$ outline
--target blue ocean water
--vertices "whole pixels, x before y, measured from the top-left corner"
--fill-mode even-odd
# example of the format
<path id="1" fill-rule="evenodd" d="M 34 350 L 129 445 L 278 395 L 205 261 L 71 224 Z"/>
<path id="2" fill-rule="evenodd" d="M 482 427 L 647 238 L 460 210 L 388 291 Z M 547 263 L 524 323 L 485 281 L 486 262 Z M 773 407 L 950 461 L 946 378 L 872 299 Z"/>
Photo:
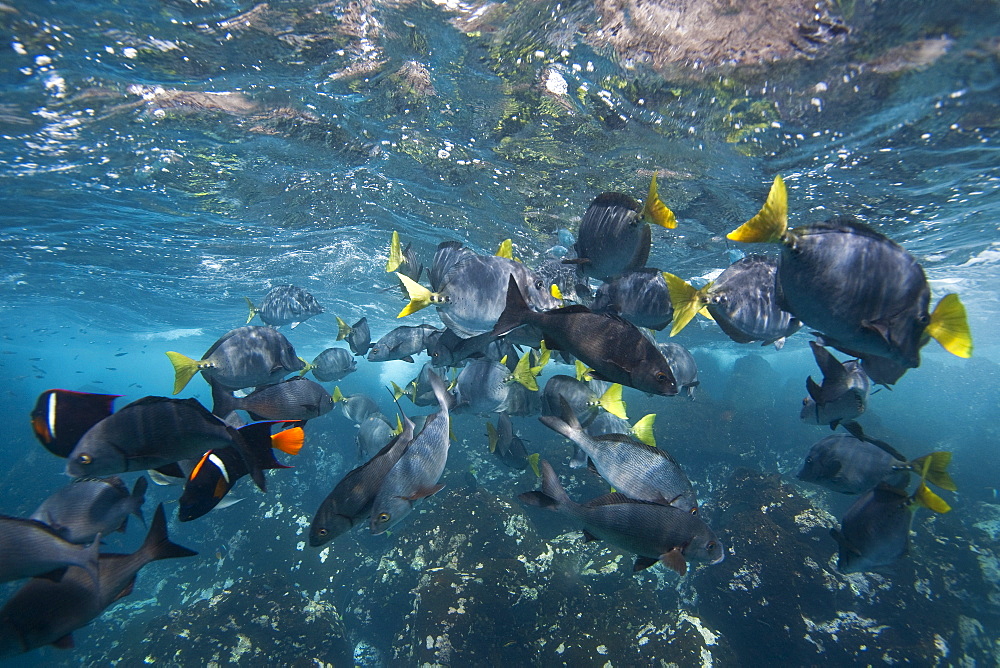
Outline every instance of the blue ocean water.
<path id="1" fill-rule="evenodd" d="M 840 575 L 830 529 L 853 500 L 794 479 L 809 446 L 830 432 L 798 421 L 806 376 L 818 376 L 803 330 L 780 349 L 735 343 L 702 318 L 675 338 L 695 354 L 701 382 L 694 401 L 624 390 L 630 419 L 656 412 L 656 441 L 683 465 L 728 553 L 725 562 L 678 576 L 660 566 L 632 575 L 632 556 L 604 543 L 585 543 L 571 523 L 521 507 L 515 495 L 538 487 L 534 474 L 505 468 L 488 452 L 484 416 L 457 415 L 444 488 L 387 537 L 357 529 L 320 550 L 307 546 L 308 522 L 335 482 L 357 463 L 354 424 L 336 409 L 306 425 L 306 445 L 290 470 L 271 472 L 266 496 L 244 481 L 232 493 L 243 501 L 189 523 L 170 522 L 170 536 L 200 556 L 151 564 L 140 572 L 133 592 L 76 635 L 76 650 L 44 648 L 10 661 L 14 665 L 108 664 L 385 665 L 607 665 L 900 662 L 993 665 L 1000 640 L 1000 587 L 997 432 L 1000 163 L 1000 19 L 996 2 L 916 2 L 756 3 L 406 2 L 36 2 L 0 2 L 0 282 L 2 411 L 7 423 L 1 513 L 24 517 L 65 481 L 62 462 L 37 445 L 27 422 L 36 397 L 47 388 L 122 394 L 117 404 L 172 391 L 168 349 L 196 357 L 246 318 L 245 295 L 257 302 L 272 286 L 293 283 L 313 293 L 327 311 L 284 333 L 306 360 L 335 343 L 337 323 L 367 317 L 375 339 L 394 327 L 404 302 L 384 265 L 394 229 L 428 266 L 439 242 L 452 240 L 489 255 L 507 237 L 522 261 L 536 267 L 600 192 L 618 190 L 642 199 L 652 175 L 679 222 L 676 231 L 654 230 L 649 264 L 702 284 L 747 250 L 724 236 L 758 210 L 776 173 L 787 182 L 793 226 L 850 212 L 901 244 L 923 264 L 935 297 L 958 291 L 968 310 L 976 353 L 963 361 L 929 343 L 920 367 L 873 396 L 861 424 L 911 458 L 939 449 L 953 452 L 951 514 L 917 513 L 909 552 L 891 574 Z M 569 446 L 532 417 L 513 418 L 517 432 L 554 465 L 576 499 L 606 493 L 598 477 L 568 468 Z M 358 362 L 359 371 L 337 383 L 345 393 L 367 393 L 391 416 L 390 381 L 405 386 L 425 359 L 414 364 Z M 131 551 L 142 541 L 142 527 L 133 520 L 127 532 L 107 538 L 108 550 Z M 172 516 L 179 488 L 152 486 L 146 514 L 161 500 Z M 196 378 L 181 395 L 212 403 L 207 384 Z M 431 308 L 404 321 L 441 324 Z M 726 28 L 735 12 L 744 29 Z"/>

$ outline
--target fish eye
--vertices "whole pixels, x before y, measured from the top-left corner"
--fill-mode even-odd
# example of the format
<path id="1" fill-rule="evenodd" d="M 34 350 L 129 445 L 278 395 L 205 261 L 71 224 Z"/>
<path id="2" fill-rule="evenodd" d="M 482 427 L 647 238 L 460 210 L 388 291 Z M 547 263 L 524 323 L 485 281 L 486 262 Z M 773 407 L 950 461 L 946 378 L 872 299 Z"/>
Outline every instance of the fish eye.
<path id="1" fill-rule="evenodd" d="M 390 514 L 385 512 L 382 513 L 381 513 L 377 516 L 377 520 L 379 523 L 383 523 L 388 522 L 390 518 Z"/>
<path id="2" fill-rule="evenodd" d="M 535 281 L 534 285 L 536 289 L 541 290 L 544 288 L 544 284 L 542 280 L 539 279 Z"/>
<path id="3" fill-rule="evenodd" d="M 661 372 L 657 372 L 655 379 L 659 382 L 667 382 L 667 376 L 665 373 Z"/>
<path id="4" fill-rule="evenodd" d="M 808 404 L 808 400 L 807 398 L 803 398 L 802 402 L 803 406 L 807 405 Z"/>
<path id="5" fill-rule="evenodd" d="M 698 513 L 698 508 L 696 507 L 694 507 L 690 509 L 690 513 L 693 515 L 697 515 Z"/>
<path id="6" fill-rule="evenodd" d="M 716 542 L 714 541 L 709 541 L 707 545 L 706 544 L 707 549 L 712 550 L 714 550 L 717 546 Z"/>
<path id="7" fill-rule="evenodd" d="M 320 536 L 326 536 L 328 532 L 329 531 L 325 528 L 320 528 L 316 533 Z"/>
<path id="8" fill-rule="evenodd" d="M 77 457 L 78 463 L 86 465 L 92 463 L 93 459 L 92 455 L 86 454 L 82 454 Z"/>

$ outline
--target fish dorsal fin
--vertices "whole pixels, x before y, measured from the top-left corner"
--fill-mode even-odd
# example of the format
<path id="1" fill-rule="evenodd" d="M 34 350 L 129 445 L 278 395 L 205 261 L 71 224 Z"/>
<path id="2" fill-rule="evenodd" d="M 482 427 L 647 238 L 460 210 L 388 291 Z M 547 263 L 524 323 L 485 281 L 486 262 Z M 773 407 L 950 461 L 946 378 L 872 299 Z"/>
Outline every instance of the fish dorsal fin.
<path id="1" fill-rule="evenodd" d="M 658 195 L 657 176 L 654 172 L 652 177 L 645 202 L 641 214 L 641 218 L 647 222 L 656 224 L 667 229 L 673 229 L 677 227 L 677 223 L 675 215 L 665 204 Z"/>
<path id="2" fill-rule="evenodd" d="M 947 351 L 959 357 L 966 358 L 971 357 L 973 350 L 971 331 L 968 324 L 966 311 L 957 294 L 951 293 L 942 298 L 933 311 L 930 321 L 925 330 L 927 334 L 936 340 Z"/>
<path id="3" fill-rule="evenodd" d="M 656 413 L 649 413 L 633 425 L 632 430 L 633 435 L 640 441 L 651 447 L 656 448 L 655 436 L 653 427 L 656 417 Z"/>
<path id="4" fill-rule="evenodd" d="M 391 237 L 389 251 L 385 271 L 388 273 L 395 273 L 402 264 L 404 259 L 398 232 L 394 230 Z"/>
<path id="5" fill-rule="evenodd" d="M 621 384 L 615 383 L 610 386 L 602 395 L 599 400 L 600 405 L 609 413 L 627 421 L 626 405 L 622 399 L 622 392 L 623 388 Z"/>
<path id="6" fill-rule="evenodd" d="M 735 230 L 727 235 L 728 240 L 750 243 L 758 243 L 779 242 L 784 236 L 787 230 L 788 209 L 787 196 L 787 190 L 781 175 L 776 175 L 764 205 L 755 216 Z"/>

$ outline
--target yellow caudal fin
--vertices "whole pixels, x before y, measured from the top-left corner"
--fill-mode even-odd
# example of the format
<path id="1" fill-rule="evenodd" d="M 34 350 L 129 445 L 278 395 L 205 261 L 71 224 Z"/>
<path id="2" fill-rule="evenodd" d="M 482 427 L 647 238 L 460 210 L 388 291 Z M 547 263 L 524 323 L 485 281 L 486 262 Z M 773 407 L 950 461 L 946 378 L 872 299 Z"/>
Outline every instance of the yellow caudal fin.
<path id="1" fill-rule="evenodd" d="M 600 405 L 608 412 L 620 418 L 627 420 L 626 410 L 626 406 L 622 399 L 622 385 L 616 383 L 611 385 L 599 399 Z"/>
<path id="2" fill-rule="evenodd" d="M 537 377 L 548 363 L 551 357 L 551 352 L 547 347 L 543 339 L 540 343 L 540 353 L 537 362 L 537 364 L 531 367 L 532 373 Z"/>
<path id="3" fill-rule="evenodd" d="M 771 243 L 780 241 L 787 230 L 788 207 L 787 200 L 787 191 L 781 175 L 776 175 L 766 201 L 760 210 L 754 217 L 726 236 L 730 240 L 751 243 Z"/>
<path id="4" fill-rule="evenodd" d="M 587 381 L 592 380 L 590 373 L 592 370 L 587 367 L 584 363 L 579 360 L 575 360 L 575 373 L 577 381 Z"/>
<path id="5" fill-rule="evenodd" d="M 667 285 L 673 308 L 672 325 L 670 336 L 672 337 L 679 333 L 694 317 L 697 313 L 705 308 L 707 292 L 712 284 L 708 284 L 699 290 L 695 288 L 680 278 L 667 272 L 661 272 Z"/>
<path id="6" fill-rule="evenodd" d="M 338 316 L 336 318 L 338 326 L 338 332 L 336 340 L 344 340 L 348 336 L 349 336 L 353 328 Z"/>
<path id="7" fill-rule="evenodd" d="M 498 441 L 498 434 L 493 424 L 487 421 L 486 426 L 489 446 L 489 450 L 492 454 L 495 452 Z"/>
<path id="8" fill-rule="evenodd" d="M 403 431 L 403 425 L 400 417 L 398 414 L 396 415 L 397 423 L 396 428 L 391 431 L 394 436 L 401 434 Z"/>
<path id="9" fill-rule="evenodd" d="M 652 447 L 656 447 L 655 437 L 653 428 L 656 416 L 656 414 L 648 414 L 639 420 L 632 428 L 633 435 L 640 441 Z"/>
<path id="10" fill-rule="evenodd" d="M 538 392 L 539 388 L 535 378 L 536 374 L 530 364 L 530 352 L 526 352 L 519 360 L 513 372 L 513 379 L 529 390 Z"/>
<path id="11" fill-rule="evenodd" d="M 922 473 L 927 481 L 943 489 L 950 491 L 957 491 L 957 487 L 947 470 L 952 457 L 952 452 L 937 451 L 916 459 L 911 462 L 914 470 Z"/>
<path id="12" fill-rule="evenodd" d="M 947 351 L 959 357 L 968 358 L 972 356 L 973 346 L 971 332 L 968 324 L 966 310 L 956 293 L 951 293 L 942 298 L 935 308 L 925 331 L 938 342 Z"/>
<path id="13" fill-rule="evenodd" d="M 175 369 L 175 381 L 174 388 L 172 393 L 176 395 L 181 391 L 198 371 L 209 366 L 204 362 L 200 362 L 177 352 L 169 351 L 165 353 Z"/>
<path id="14" fill-rule="evenodd" d="M 501 242 L 495 254 L 495 256 L 518 261 L 517 258 L 514 258 L 512 252 L 512 240 L 508 238 Z"/>
<path id="15" fill-rule="evenodd" d="M 403 255 L 399 235 L 397 231 L 393 231 L 391 239 L 387 262 L 385 271 L 388 273 L 396 272 L 403 261 Z"/>
<path id="16" fill-rule="evenodd" d="M 253 303 L 249 297 L 245 297 L 248 306 L 249 312 L 246 324 L 249 324 L 253 319 L 260 311 L 255 307 Z"/>
<path id="17" fill-rule="evenodd" d="M 308 372 L 316 368 L 316 366 L 306 361 L 305 365 L 298 375 L 303 377 Z"/>
<path id="18" fill-rule="evenodd" d="M 295 427 L 278 432 L 271 436 L 271 443 L 273 448 L 290 455 L 298 455 L 303 447 L 304 441 L 304 430 L 300 427 Z"/>
<path id="19" fill-rule="evenodd" d="M 533 453 L 526 458 L 532 470 L 537 477 L 541 477 L 541 472 L 539 467 L 540 453 Z"/>
<path id="20" fill-rule="evenodd" d="M 335 404 L 346 399 L 340 390 L 339 386 L 335 386 L 334 392 L 331 397 L 331 402 Z"/>
<path id="21" fill-rule="evenodd" d="M 552 297 L 558 300 L 563 300 L 564 298 L 557 284 L 551 284 L 549 292 Z"/>
<path id="22" fill-rule="evenodd" d="M 917 504 L 937 513 L 942 514 L 949 512 L 951 509 L 950 505 L 926 486 L 922 481 L 914 494 L 914 499 Z"/>
<path id="23" fill-rule="evenodd" d="M 430 290 L 419 284 L 403 274 L 396 272 L 396 275 L 403 284 L 408 294 L 410 301 L 408 305 L 402 309 L 396 318 L 401 318 L 418 311 L 428 306 L 432 302 L 433 294 Z"/>
<path id="24" fill-rule="evenodd" d="M 654 174 L 651 180 L 646 200 L 645 201 L 642 213 L 642 217 L 645 221 L 656 224 L 668 229 L 673 229 L 678 225 L 674 214 L 664 203 L 658 195 L 658 191 L 656 174 Z"/>
<path id="25" fill-rule="evenodd" d="M 394 400 L 397 401 L 404 395 L 404 390 L 399 385 L 392 381 L 389 382 L 392 388 L 392 395 Z"/>

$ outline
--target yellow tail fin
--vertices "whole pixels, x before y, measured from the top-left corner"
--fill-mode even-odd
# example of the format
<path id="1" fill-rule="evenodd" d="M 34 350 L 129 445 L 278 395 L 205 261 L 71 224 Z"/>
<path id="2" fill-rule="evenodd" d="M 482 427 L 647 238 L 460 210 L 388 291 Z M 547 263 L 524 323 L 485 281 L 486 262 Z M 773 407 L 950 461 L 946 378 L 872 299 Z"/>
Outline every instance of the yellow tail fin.
<path id="1" fill-rule="evenodd" d="M 253 319 L 260 311 L 255 307 L 253 303 L 249 297 L 245 297 L 246 301 L 248 305 L 249 312 L 246 324 L 249 324 Z"/>
<path id="2" fill-rule="evenodd" d="M 551 352 L 547 347 L 543 339 L 540 343 L 540 354 L 536 365 L 532 366 L 532 373 L 536 376 L 538 376 L 551 359 Z"/>
<path id="3" fill-rule="evenodd" d="M 667 272 L 662 272 L 667 285 L 673 308 L 672 325 L 670 336 L 672 337 L 679 333 L 694 317 L 700 311 L 706 306 L 706 295 L 712 283 L 708 284 L 699 290 L 695 288 L 680 278 Z"/>
<path id="4" fill-rule="evenodd" d="M 412 280 L 409 277 L 397 272 L 396 275 L 403 284 L 408 294 L 410 301 L 408 305 L 402 309 L 396 318 L 401 318 L 418 311 L 428 306 L 432 302 L 433 294 L 430 290 Z"/>
<path id="5" fill-rule="evenodd" d="M 947 469 L 952 457 L 952 452 L 937 451 L 916 459 L 912 463 L 914 470 L 924 472 L 926 467 L 925 476 L 926 480 L 943 489 L 950 491 L 957 491 L 957 487 L 949 474 L 948 475 Z"/>
<path id="6" fill-rule="evenodd" d="M 336 318 L 338 326 L 338 332 L 336 341 L 343 340 L 347 338 L 350 334 L 353 328 L 338 316 Z"/>
<path id="7" fill-rule="evenodd" d="M 938 342 L 947 351 L 961 358 L 968 358 L 972 356 L 973 346 L 971 332 L 968 324 L 966 310 L 956 293 L 951 293 L 941 299 L 934 310 L 925 331 Z"/>
<path id="8" fill-rule="evenodd" d="M 651 180 L 647 196 L 642 213 L 642 218 L 648 222 L 656 224 L 668 229 L 673 229 L 678 225 L 674 214 L 664 203 L 658 195 L 657 178 L 655 173 Z"/>
<path id="9" fill-rule="evenodd" d="M 400 417 L 397 413 L 396 417 L 397 423 L 396 428 L 391 431 L 394 436 L 401 434 L 403 431 L 403 425 Z"/>
<path id="10" fill-rule="evenodd" d="M 169 351 L 165 353 L 175 369 L 175 381 L 174 388 L 172 393 L 176 395 L 182 390 L 196 373 L 202 368 L 209 366 L 204 362 L 200 362 L 177 352 Z"/>
<path id="11" fill-rule="evenodd" d="M 589 375 L 591 370 L 585 364 L 579 360 L 575 360 L 575 369 L 576 379 L 579 381 L 588 381 L 592 379 Z"/>
<path id="12" fill-rule="evenodd" d="M 489 450 L 492 454 L 495 452 L 498 441 L 498 434 L 493 424 L 487 421 L 486 426 L 489 446 Z"/>
<path id="13" fill-rule="evenodd" d="M 541 477 L 541 472 L 539 466 L 540 453 L 533 453 L 526 458 L 529 464 L 536 477 Z"/>
<path id="14" fill-rule="evenodd" d="M 648 414 L 639 420 L 632 428 L 633 435 L 640 441 L 652 447 L 656 447 L 655 437 L 653 428 L 656 416 L 656 414 Z"/>
<path id="15" fill-rule="evenodd" d="M 787 200 L 787 191 L 781 175 L 776 175 L 766 201 L 760 210 L 754 217 L 726 236 L 729 240 L 751 243 L 779 242 L 787 230 L 788 207 Z"/>
<path id="16" fill-rule="evenodd" d="M 519 360 L 513 372 L 513 379 L 531 391 L 538 391 L 539 387 L 535 378 L 536 374 L 530 365 L 530 352 L 526 352 Z"/>
<path id="17" fill-rule="evenodd" d="M 402 253 L 399 235 L 397 231 L 393 231 L 391 239 L 388 257 L 385 271 L 388 273 L 396 272 L 402 263 L 404 258 Z"/>
<path id="18" fill-rule="evenodd" d="M 398 385 L 395 382 L 391 381 L 390 382 L 392 389 L 392 395 L 394 400 L 398 401 L 404 394 L 404 390 Z"/>
<path id="19" fill-rule="evenodd" d="M 941 514 L 948 513 L 951 509 L 949 504 L 928 488 L 925 484 L 921 483 L 918 487 L 914 495 L 916 503 L 934 512 Z"/>
<path id="20" fill-rule="evenodd" d="M 298 455 L 303 447 L 304 441 L 304 430 L 300 427 L 295 427 L 278 432 L 271 436 L 272 449 L 273 448 L 290 455 Z"/>
<path id="21" fill-rule="evenodd" d="M 608 412 L 620 418 L 627 420 L 626 410 L 626 406 L 622 399 L 622 385 L 616 383 L 611 385 L 599 399 L 600 405 Z"/>
<path id="22" fill-rule="evenodd" d="M 335 404 L 346 399 L 340 390 L 339 386 L 335 386 L 334 392 L 331 397 L 331 402 Z"/>
<path id="23" fill-rule="evenodd" d="M 298 375 L 303 377 L 308 372 L 316 368 L 316 366 L 306 361 L 305 365 Z"/>

